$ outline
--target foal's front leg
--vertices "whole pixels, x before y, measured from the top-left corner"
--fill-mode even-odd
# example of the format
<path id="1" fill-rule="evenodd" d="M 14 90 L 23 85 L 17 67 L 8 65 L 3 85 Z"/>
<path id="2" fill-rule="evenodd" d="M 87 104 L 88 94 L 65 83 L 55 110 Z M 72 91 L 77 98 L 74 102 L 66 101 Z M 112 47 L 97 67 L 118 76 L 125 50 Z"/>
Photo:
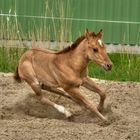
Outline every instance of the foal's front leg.
<path id="1" fill-rule="evenodd" d="M 81 93 L 79 89 L 80 88 L 74 87 L 72 88 L 70 88 L 66 90 L 69 94 L 79 102 L 81 103 L 87 108 L 93 112 L 101 119 L 104 121 L 106 121 L 106 119 L 98 110 L 95 105 L 84 96 L 85 95 Z"/>
<path id="2" fill-rule="evenodd" d="M 100 101 L 98 106 L 98 110 L 101 111 L 103 109 L 104 103 L 106 97 L 106 93 L 99 88 L 93 81 L 93 80 L 88 77 L 86 77 L 85 79 L 84 77 L 83 84 L 82 86 L 86 87 L 86 88 L 95 92 L 99 94 L 100 96 Z"/>

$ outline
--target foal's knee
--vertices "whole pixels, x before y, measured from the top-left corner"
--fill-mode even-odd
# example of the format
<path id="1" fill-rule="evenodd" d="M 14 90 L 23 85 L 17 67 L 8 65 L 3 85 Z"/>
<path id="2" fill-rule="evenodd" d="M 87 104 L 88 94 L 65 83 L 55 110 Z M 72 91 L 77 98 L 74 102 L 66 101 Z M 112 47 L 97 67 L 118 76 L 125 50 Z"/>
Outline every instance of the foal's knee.
<path id="1" fill-rule="evenodd" d="M 41 88 L 39 84 L 33 83 L 32 82 L 31 86 L 34 91 L 38 97 L 39 96 L 41 95 Z"/>

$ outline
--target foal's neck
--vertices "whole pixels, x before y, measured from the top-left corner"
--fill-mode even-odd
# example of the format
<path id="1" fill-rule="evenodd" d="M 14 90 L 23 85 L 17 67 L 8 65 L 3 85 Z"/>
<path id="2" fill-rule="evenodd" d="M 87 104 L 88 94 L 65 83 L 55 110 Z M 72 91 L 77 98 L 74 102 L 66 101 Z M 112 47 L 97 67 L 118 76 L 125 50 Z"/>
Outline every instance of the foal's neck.
<path id="1" fill-rule="evenodd" d="M 86 50 L 86 46 L 85 48 L 84 43 L 81 42 L 75 49 L 70 52 L 70 58 L 71 66 L 78 72 L 82 72 L 85 68 L 86 70 L 89 60 L 87 57 Z"/>

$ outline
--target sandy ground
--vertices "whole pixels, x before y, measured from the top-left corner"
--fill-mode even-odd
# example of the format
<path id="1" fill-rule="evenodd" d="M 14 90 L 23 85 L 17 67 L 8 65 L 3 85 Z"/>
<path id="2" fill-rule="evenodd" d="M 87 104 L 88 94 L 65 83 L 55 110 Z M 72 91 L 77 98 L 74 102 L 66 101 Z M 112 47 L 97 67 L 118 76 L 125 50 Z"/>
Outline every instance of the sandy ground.
<path id="1" fill-rule="evenodd" d="M 99 85 L 107 91 L 107 98 L 105 104 L 105 109 L 103 113 L 108 119 L 109 123 L 105 124 L 100 120 L 92 113 L 81 107 L 75 103 L 68 99 L 55 95 L 52 93 L 46 93 L 51 100 L 59 104 L 62 104 L 75 115 L 72 120 L 68 120 L 61 114 L 56 111 L 52 108 L 41 104 L 37 99 L 34 93 L 26 83 L 18 84 L 13 81 L 11 74 L 6 74 L 0 73 L 0 140 L 140 140 L 140 83 L 126 82 L 119 82 L 107 81 L 95 80 Z M 98 104 L 99 97 L 96 93 L 91 92 L 84 88 L 81 88 L 88 98 Z"/>

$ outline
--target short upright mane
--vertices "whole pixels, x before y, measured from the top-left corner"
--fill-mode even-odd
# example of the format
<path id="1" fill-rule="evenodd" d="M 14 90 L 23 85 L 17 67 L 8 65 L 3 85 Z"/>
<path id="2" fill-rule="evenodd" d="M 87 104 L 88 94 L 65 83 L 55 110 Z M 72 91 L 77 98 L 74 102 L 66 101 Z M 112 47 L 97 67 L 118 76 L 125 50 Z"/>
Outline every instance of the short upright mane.
<path id="1" fill-rule="evenodd" d="M 82 36 L 78 38 L 77 39 L 72 45 L 65 48 L 64 49 L 57 52 L 58 54 L 61 53 L 65 53 L 71 51 L 69 50 L 74 50 L 85 38 L 84 34 L 83 36 Z"/>

